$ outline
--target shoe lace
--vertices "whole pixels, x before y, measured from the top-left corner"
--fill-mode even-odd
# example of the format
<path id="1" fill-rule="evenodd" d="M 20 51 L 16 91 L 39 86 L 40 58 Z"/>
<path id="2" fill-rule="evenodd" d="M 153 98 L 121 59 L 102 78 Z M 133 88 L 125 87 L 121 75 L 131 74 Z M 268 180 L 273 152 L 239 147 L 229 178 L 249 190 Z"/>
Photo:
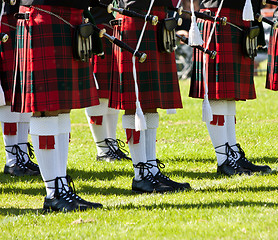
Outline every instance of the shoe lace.
<path id="1" fill-rule="evenodd" d="M 76 194 L 76 192 L 75 188 L 74 183 L 71 176 L 67 175 L 66 177 L 68 185 L 69 190 L 68 192 L 69 194 L 73 199 L 82 200 L 81 197 Z"/>
<path id="2" fill-rule="evenodd" d="M 125 143 L 121 140 L 120 139 L 106 138 L 105 140 L 95 143 L 101 147 L 107 148 L 110 150 L 108 151 L 110 155 L 109 156 L 113 157 L 119 160 L 123 158 L 127 158 L 128 152 L 128 151 L 124 149 L 125 145 Z M 98 144 L 103 144 L 101 143 L 105 143 L 105 146 L 101 146 Z"/>
<path id="3" fill-rule="evenodd" d="M 136 167 L 134 168 L 139 168 L 139 175 L 140 175 L 142 179 L 146 179 L 148 180 L 153 184 L 155 184 L 159 182 L 158 180 L 154 179 L 154 177 L 150 170 L 153 166 L 152 164 L 148 163 L 139 162 L 138 164 L 132 166 Z M 144 177 L 145 170 L 147 170 L 147 173 Z"/>
<path id="4" fill-rule="evenodd" d="M 249 162 L 245 156 L 245 152 L 244 151 L 241 147 L 239 143 L 237 143 L 233 146 L 236 146 L 238 148 L 238 152 L 240 155 L 240 159 L 246 162 Z"/>
<path id="5" fill-rule="evenodd" d="M 148 160 L 148 163 L 153 167 L 154 167 L 158 168 L 158 172 L 157 174 L 161 177 L 167 180 L 170 180 L 170 178 L 165 175 L 161 173 L 160 169 L 161 169 L 165 168 L 165 164 L 161 161 L 158 159 L 154 159 L 156 160 Z M 152 164 L 149 162 L 156 162 L 156 164 Z"/>
<path id="6" fill-rule="evenodd" d="M 232 149 L 232 148 L 228 143 L 228 142 L 223 145 L 222 145 L 215 147 L 215 150 L 218 148 L 225 146 L 225 153 L 214 151 L 219 154 L 222 154 L 227 156 L 228 164 L 230 166 L 234 169 L 235 169 L 235 170 L 239 168 L 240 166 L 237 164 L 235 159 L 239 158 L 238 157 L 238 153 Z"/>
<path id="7" fill-rule="evenodd" d="M 62 180 L 62 178 L 67 178 L 65 177 L 56 177 L 54 181 L 55 181 L 55 191 L 54 196 L 57 198 L 62 198 L 71 203 L 72 201 L 73 203 L 73 200 L 70 194 L 70 191 L 66 189 L 66 185 Z M 59 186 L 60 183 L 60 188 Z M 50 181 L 52 181 L 51 179 Z"/>
<path id="8" fill-rule="evenodd" d="M 27 169 L 27 168 L 24 163 L 23 153 L 24 153 L 16 143 L 15 145 L 7 146 L 6 146 L 5 150 L 10 153 L 16 156 L 16 165 L 22 169 Z M 6 149 L 9 147 L 11 147 L 11 150 Z"/>

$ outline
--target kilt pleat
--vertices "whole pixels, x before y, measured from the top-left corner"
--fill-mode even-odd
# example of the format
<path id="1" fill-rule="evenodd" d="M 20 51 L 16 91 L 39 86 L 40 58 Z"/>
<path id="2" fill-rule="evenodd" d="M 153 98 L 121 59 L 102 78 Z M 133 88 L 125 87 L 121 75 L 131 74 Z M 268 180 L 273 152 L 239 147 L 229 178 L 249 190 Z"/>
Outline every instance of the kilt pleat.
<path id="1" fill-rule="evenodd" d="M 213 37 L 208 49 L 217 51 L 216 59 L 210 59 L 207 55 L 206 60 L 208 63 L 206 67 L 206 76 L 208 84 L 208 93 L 209 99 L 226 99 L 243 100 L 256 98 L 255 88 L 253 79 L 254 67 L 254 61 L 251 59 L 243 55 L 242 45 L 243 39 L 243 32 L 227 24 L 224 26 L 217 24 Z M 204 92 L 205 92 L 203 76 L 203 54 L 201 51 L 194 49 L 193 60 L 193 69 L 189 96 L 195 98 L 204 98 Z M 228 18 L 228 21 L 242 28 L 248 27 L 250 23 L 243 21 L 241 11 L 223 8 L 220 13 L 220 16 L 224 16 Z M 211 30 L 214 23 L 202 19 L 198 19 L 198 25 L 205 44 L 202 46 L 205 47 Z M 209 9 L 213 12 L 217 12 L 217 9 Z"/>
<path id="2" fill-rule="evenodd" d="M 178 108 L 182 107 L 181 99 L 174 53 L 162 53 L 157 50 L 157 26 L 153 26 L 148 22 L 139 51 L 143 52 L 147 54 L 147 60 L 143 63 L 139 63 L 136 59 L 137 80 L 139 91 L 139 98 L 142 109 L 162 108 L 163 109 Z M 136 108 L 135 85 L 132 70 L 132 54 L 126 51 L 121 50 L 117 47 L 114 47 L 113 72 L 109 102 L 109 107 L 126 110 Z M 115 27 L 114 32 L 114 36 L 119 38 L 130 46 L 135 49 L 144 23 L 144 20 L 137 19 L 124 16 L 118 14 L 117 19 L 122 18 L 122 23 L 121 27 Z M 164 8 L 154 8 L 151 14 L 156 15 L 161 19 L 164 19 L 166 15 Z"/>
<path id="3" fill-rule="evenodd" d="M 20 75 L 20 81 L 15 82 L 12 106 L 14 111 L 26 112 L 47 111 L 54 111 L 64 109 L 75 109 L 87 107 L 99 104 L 97 92 L 93 78 L 91 64 L 74 60 L 72 53 L 72 46 L 73 28 L 55 16 L 33 8 L 21 7 L 20 12 L 29 12 L 30 16 L 30 20 L 18 20 L 17 30 L 18 29 L 17 37 L 18 45 L 18 59 Z M 74 26 L 76 26 L 82 23 L 82 10 L 77 9 L 53 6 L 35 6 L 53 13 L 64 19 Z"/>
<path id="4" fill-rule="evenodd" d="M 0 69 L 0 73 L 1 85 L 4 91 L 5 97 L 6 102 L 11 102 L 12 96 L 13 79 L 14 63 L 14 53 L 16 25 L 17 20 L 15 19 L 13 15 L 4 15 L 2 18 L 1 28 L 1 32 L 6 33 L 9 37 L 8 41 L 4 43 L 2 42 L 1 41 L 0 48 L 0 56 L 1 60 Z"/>
<path id="5" fill-rule="evenodd" d="M 109 98 L 110 86 L 112 74 L 111 75 L 112 69 L 112 44 L 106 38 L 102 38 L 102 42 L 104 51 L 104 58 L 102 58 L 98 56 L 94 56 L 94 64 L 93 62 L 94 69 L 94 73 L 98 83 L 99 87 L 98 92 L 99 98 Z M 102 29 L 103 28 L 105 28 L 107 33 L 110 35 L 113 35 L 113 29 L 110 28 L 104 25 L 99 24 L 98 27 Z"/>
<path id="6" fill-rule="evenodd" d="M 277 91 L 278 89 L 278 46 L 277 42 L 278 36 L 278 31 L 272 28 L 270 34 L 268 50 L 268 60 L 267 69 L 266 84 L 266 88 L 272 90 Z"/>

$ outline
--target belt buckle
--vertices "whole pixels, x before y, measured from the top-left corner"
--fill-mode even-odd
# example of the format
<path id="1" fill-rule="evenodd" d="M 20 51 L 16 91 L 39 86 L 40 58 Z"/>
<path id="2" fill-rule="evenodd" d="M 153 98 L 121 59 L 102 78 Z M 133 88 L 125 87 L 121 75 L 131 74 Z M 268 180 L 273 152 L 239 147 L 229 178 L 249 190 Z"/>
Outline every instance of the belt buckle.
<path id="1" fill-rule="evenodd" d="M 214 13 L 210 10 L 205 10 L 203 13 L 207 14 L 209 16 L 214 16 Z"/>

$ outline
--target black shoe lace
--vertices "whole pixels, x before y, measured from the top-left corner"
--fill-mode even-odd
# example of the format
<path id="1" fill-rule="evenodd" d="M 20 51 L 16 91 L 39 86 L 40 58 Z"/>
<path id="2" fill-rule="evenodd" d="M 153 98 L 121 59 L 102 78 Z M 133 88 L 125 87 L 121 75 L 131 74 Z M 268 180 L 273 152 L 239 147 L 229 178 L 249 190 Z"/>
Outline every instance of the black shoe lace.
<path id="1" fill-rule="evenodd" d="M 148 160 L 148 163 L 153 167 L 154 167 L 158 168 L 158 172 L 157 174 L 161 177 L 167 180 L 170 180 L 170 178 L 161 173 L 160 169 L 161 169 L 165 168 L 165 164 L 161 161 L 158 159 L 154 159 L 156 160 Z M 154 164 L 149 163 L 152 162 L 156 162 L 156 165 Z"/>
<path id="2" fill-rule="evenodd" d="M 66 177 L 68 185 L 69 190 L 68 192 L 69 194 L 73 199 L 82 200 L 82 198 L 76 194 L 76 192 L 73 180 L 72 180 L 71 176 L 67 175 Z"/>
<path id="3" fill-rule="evenodd" d="M 27 163 L 33 166 L 37 166 L 37 164 L 36 164 L 30 160 L 30 158 L 33 159 L 34 157 L 34 153 L 33 146 L 28 142 L 26 143 L 20 143 L 10 146 L 6 146 L 6 151 L 16 156 L 17 161 L 17 165 L 22 168 L 27 168 L 24 163 L 25 161 L 24 155 L 25 156 L 26 154 L 28 158 Z M 27 146 L 27 152 L 25 152 L 21 149 L 19 145 L 23 145 L 21 144 L 26 144 Z M 11 151 L 7 150 L 7 147 L 11 147 Z"/>
<path id="4" fill-rule="evenodd" d="M 232 149 L 232 148 L 228 143 L 228 142 L 223 145 L 222 145 L 215 147 L 215 150 L 218 148 L 225 146 L 225 153 L 214 151 L 219 154 L 222 154 L 227 156 L 228 164 L 230 166 L 235 170 L 237 170 L 240 166 L 237 164 L 235 159 L 239 158 L 238 157 L 238 153 Z"/>
<path id="5" fill-rule="evenodd" d="M 138 164 L 132 166 L 136 167 L 134 168 L 139 168 L 139 174 L 143 180 L 144 179 L 145 179 L 149 181 L 153 184 L 155 184 L 159 182 L 158 180 L 154 179 L 154 177 L 151 172 L 150 170 L 153 166 L 152 164 L 148 163 L 139 162 Z M 147 173 L 144 177 L 145 170 L 147 170 Z"/>
<path id="6" fill-rule="evenodd" d="M 105 140 L 95 143 L 100 147 L 107 148 L 109 149 L 108 153 L 111 155 L 105 154 L 111 157 L 115 158 L 119 160 L 123 158 L 127 158 L 128 152 L 128 151 L 124 149 L 125 145 L 125 143 L 121 140 L 120 139 L 106 138 Z M 101 144 L 104 143 L 106 144 L 102 146 L 98 144 Z"/>
<path id="7" fill-rule="evenodd" d="M 71 192 L 66 189 L 66 185 L 63 183 L 62 178 L 67 178 L 65 177 L 56 177 L 54 181 L 55 181 L 55 190 L 54 197 L 59 198 L 57 199 L 62 198 L 68 202 L 73 202 L 73 200 L 70 194 L 70 193 Z M 62 186 L 60 187 L 59 188 L 59 183 Z M 52 181 L 51 179 L 50 181 Z"/>
<path id="8" fill-rule="evenodd" d="M 23 154 L 24 156 L 23 152 L 24 153 L 20 148 L 19 146 L 15 144 L 16 145 L 6 146 L 5 150 L 10 153 L 16 156 L 16 165 L 22 169 L 26 169 L 28 168 L 24 165 L 24 161 Z M 8 150 L 7 147 L 11 147 L 11 150 Z"/>

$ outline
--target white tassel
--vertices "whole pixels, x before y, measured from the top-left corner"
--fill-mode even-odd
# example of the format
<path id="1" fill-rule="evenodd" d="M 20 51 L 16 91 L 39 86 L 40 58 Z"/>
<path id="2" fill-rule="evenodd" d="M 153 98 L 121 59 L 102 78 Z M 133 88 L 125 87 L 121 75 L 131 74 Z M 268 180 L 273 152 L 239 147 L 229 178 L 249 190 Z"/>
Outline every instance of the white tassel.
<path id="1" fill-rule="evenodd" d="M 167 111 L 167 114 L 176 114 L 177 113 L 176 109 L 167 109 L 166 113 Z"/>
<path id="2" fill-rule="evenodd" d="M 245 5 L 243 11 L 243 20 L 248 21 L 254 21 L 253 7 L 252 6 L 251 0 L 246 0 Z"/>
<path id="3" fill-rule="evenodd" d="M 0 84 L 0 106 L 6 105 L 4 92 L 2 87 Z"/>
<path id="4" fill-rule="evenodd" d="M 135 130 L 138 131 L 142 131 L 147 129 L 147 126 L 145 118 L 143 112 L 141 108 L 140 103 L 139 101 L 136 101 L 136 105 L 135 122 Z"/>
<path id="5" fill-rule="evenodd" d="M 189 32 L 189 37 L 188 41 L 190 46 L 195 46 L 202 45 L 204 43 L 202 39 L 201 35 L 196 22 L 196 19 L 194 11 L 194 5 L 193 0 L 191 0 L 190 6 L 192 15 L 191 18 L 191 24 Z"/>
<path id="6" fill-rule="evenodd" d="M 203 101 L 202 108 L 202 121 L 207 122 L 211 122 L 213 120 L 213 116 L 210 104 L 209 103 L 208 97 L 206 96 L 205 96 Z"/>
<path id="7" fill-rule="evenodd" d="M 192 15 L 191 20 L 191 26 L 189 32 L 189 39 L 188 39 L 190 47 L 191 46 L 195 46 L 202 45 L 204 43 L 202 39 L 201 35 L 196 22 L 196 17 Z"/>

